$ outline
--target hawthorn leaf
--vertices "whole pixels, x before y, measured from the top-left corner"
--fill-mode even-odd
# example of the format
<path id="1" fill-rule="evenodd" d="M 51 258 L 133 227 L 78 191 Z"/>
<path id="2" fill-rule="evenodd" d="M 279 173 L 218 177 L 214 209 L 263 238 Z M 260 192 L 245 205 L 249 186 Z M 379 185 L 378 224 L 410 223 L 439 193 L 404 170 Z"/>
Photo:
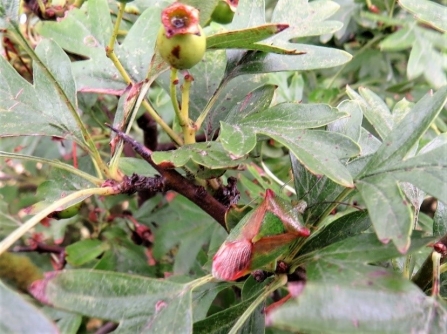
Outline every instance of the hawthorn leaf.
<path id="1" fill-rule="evenodd" d="M 257 51 L 238 51 L 238 58 L 242 60 L 233 67 L 227 67 L 227 73 L 228 79 L 241 75 L 248 74 L 253 74 L 286 71 L 296 71 L 318 69 L 327 68 L 342 65 L 351 60 L 352 56 L 346 52 L 339 50 L 324 47 L 294 43 L 289 43 L 290 47 L 304 54 L 297 55 L 284 55 L 272 53 L 268 53 Z"/>
<path id="2" fill-rule="evenodd" d="M 445 64 L 444 55 L 437 50 L 435 48 L 431 41 L 422 37 L 423 36 L 416 35 L 417 37 L 412 46 L 407 66 L 407 76 L 409 80 L 412 80 L 423 74 L 426 80 L 435 88 L 439 88 L 447 84 L 447 77 L 444 70 Z"/>
<path id="3" fill-rule="evenodd" d="M 417 287 L 401 276 L 377 267 L 367 266 L 350 266 L 342 270 L 335 266 L 338 273 L 330 269 L 330 262 L 325 265 L 314 263 L 307 267 L 308 275 L 312 277 L 315 271 L 324 273 L 330 270 L 333 274 L 332 279 L 313 280 L 309 278 L 303 291 L 297 298 L 293 298 L 288 302 L 272 311 L 268 320 L 272 326 L 292 331 L 336 333 L 408 333 L 414 331 L 428 333 L 443 332 L 447 326 L 447 307 L 444 303 L 426 295 Z"/>
<path id="4" fill-rule="evenodd" d="M 276 86 L 267 84 L 257 88 L 246 95 L 244 99 L 235 104 L 229 111 L 226 115 L 224 122 L 229 124 L 237 124 L 241 120 L 248 116 L 262 111 L 268 108 L 272 102 L 276 88 Z"/>
<path id="5" fill-rule="evenodd" d="M 395 51 L 404 50 L 410 48 L 413 44 L 416 38 L 414 31 L 414 25 L 403 26 L 403 27 L 397 31 L 389 35 L 379 43 L 381 50 L 386 51 Z"/>
<path id="6" fill-rule="evenodd" d="M 413 214 L 410 206 L 402 192 L 399 182 L 408 182 L 426 192 L 439 197 L 441 201 L 447 202 L 447 193 L 444 186 L 447 181 L 445 170 L 447 166 L 446 149 L 446 137 L 442 135 L 435 139 L 414 157 L 412 152 L 419 139 L 439 113 L 447 98 L 447 87 L 440 90 L 431 97 L 427 95 L 417 103 L 411 111 L 407 112 L 403 119 L 395 126 L 395 130 L 386 137 L 382 144 L 369 160 L 361 172 L 357 176 L 356 186 L 366 204 L 379 239 L 384 242 L 392 240 L 400 252 L 405 253 L 410 243 L 409 237 L 413 224 Z"/>
<path id="7" fill-rule="evenodd" d="M 390 111 L 384 102 L 374 93 L 370 90 L 366 88 L 360 88 L 359 91 L 360 95 L 356 93 L 350 88 L 348 86 L 347 93 L 351 99 L 359 103 L 365 116 L 377 132 L 381 138 L 385 138 L 392 130 L 394 125 L 393 118 Z"/>
<path id="8" fill-rule="evenodd" d="M 445 19 L 447 16 L 447 8 L 440 4 L 431 1 L 423 0 L 400 0 L 399 3 L 403 8 L 410 12 L 419 20 L 423 22 L 433 26 L 438 29 L 444 32 L 447 32 L 447 23 Z"/>
<path id="9" fill-rule="evenodd" d="M 3 240 L 7 236 L 23 223 L 18 220 L 18 219 L 9 213 L 10 211 L 11 201 L 7 201 L 1 193 L 0 198 L 0 236 Z M 6 187 L 3 187 L 3 190 L 10 190 Z"/>
<path id="10" fill-rule="evenodd" d="M 120 323 L 118 330 L 136 331 L 140 332 L 154 330 L 166 333 L 192 333 L 191 291 L 188 285 L 175 283 L 168 281 L 120 273 L 80 269 L 48 273 L 44 279 L 34 282 L 30 289 L 31 294 L 42 303 L 91 317 L 95 317 Z"/>
<path id="11" fill-rule="evenodd" d="M 167 164 L 171 163 L 174 167 L 180 167 L 186 165 L 191 160 L 200 165 L 210 169 L 218 169 L 235 167 L 239 165 L 242 161 L 231 156 L 222 146 L 219 142 L 206 142 L 202 143 L 197 143 L 189 145 L 185 145 L 173 151 L 169 151 L 163 152 L 159 151 L 152 154 L 153 162 L 159 165 L 162 164 Z"/>
<path id="12" fill-rule="evenodd" d="M 10 333 L 40 333 L 57 334 L 58 330 L 54 323 L 47 318 L 41 311 L 32 304 L 27 301 L 20 295 L 9 288 L 0 281 L 0 313 L 2 317 L 2 321 L 0 321 L 0 331 L 5 334 Z"/>
<path id="13" fill-rule="evenodd" d="M 358 142 L 362 149 L 361 156 L 362 157 L 372 156 L 378 149 L 381 146 L 382 142 L 372 134 L 362 127 L 360 135 L 359 142 Z M 359 171 L 355 174 L 357 175 L 362 170 L 357 170 Z"/>
<path id="14" fill-rule="evenodd" d="M 438 200 L 436 211 L 434 216 L 433 225 L 433 235 L 436 236 L 440 237 L 446 234 L 447 234 L 447 205 L 439 201 Z"/>
<path id="15" fill-rule="evenodd" d="M 390 133 L 366 164 L 362 171 L 356 177 L 356 186 L 365 201 L 378 237 L 384 242 L 392 240 L 401 253 L 405 253 L 410 241 L 409 236 L 413 223 L 413 215 L 410 206 L 402 192 L 399 182 L 408 182 L 426 192 L 439 197 L 441 201 L 447 202 L 447 194 L 444 185 L 447 180 L 445 170 L 447 165 L 446 154 L 446 137 L 441 135 L 414 156 L 413 151 L 420 138 L 440 112 L 447 99 L 447 86 L 431 96 L 427 95 L 418 102 L 403 118 L 399 123 L 395 125 L 395 130 Z"/>
<path id="16" fill-rule="evenodd" d="M 237 77 L 230 80 L 223 80 L 218 89 L 213 95 L 204 108 L 204 111 L 210 109 L 206 121 L 206 129 L 207 133 L 211 133 L 219 127 L 219 122 L 225 119 L 230 112 L 235 108 L 244 103 L 244 101 L 249 94 L 266 84 L 266 77 L 262 75 L 254 75 L 249 77 L 245 76 Z"/>
<path id="17" fill-rule="evenodd" d="M 392 176 L 385 174 L 379 174 L 368 177 L 356 181 L 356 186 L 366 205 L 377 235 L 382 242 L 386 243 L 392 240 L 396 247 L 402 254 L 406 253 L 410 244 L 410 236 L 413 224 L 413 213 L 405 197 L 396 180 Z"/>
<path id="18" fill-rule="evenodd" d="M 155 259 L 160 259 L 171 249 L 178 244 L 180 250 L 181 249 L 186 251 L 176 253 L 174 264 L 174 270 L 178 273 L 188 273 L 190 269 L 196 261 L 197 254 L 204 245 L 209 243 L 216 224 L 206 213 L 183 196 L 176 196 L 175 199 L 163 208 L 148 215 L 137 212 L 136 217 L 138 221 L 148 226 L 154 222 L 165 222 L 158 227 L 153 229 L 154 237 L 157 241 L 154 245 L 153 250 L 153 255 Z"/>
<path id="19" fill-rule="evenodd" d="M 68 172 L 68 173 L 77 175 L 79 177 L 84 179 L 92 184 L 98 185 L 102 184 L 103 180 L 74 167 L 70 165 L 57 160 L 52 160 L 40 157 L 10 152 L 0 151 L 0 157 L 3 158 L 17 159 L 27 161 L 45 164 L 64 171 Z"/>
<path id="20" fill-rule="evenodd" d="M 293 132 L 273 133 L 266 130 L 260 133 L 267 135 L 290 149 L 299 161 L 312 173 L 319 175 L 324 175 L 333 181 L 345 187 L 354 187 L 352 177 L 345 164 L 340 161 L 350 157 L 357 156 L 360 152 L 360 147 L 348 137 L 334 133 L 318 130 L 297 130 Z"/>
<path id="21" fill-rule="evenodd" d="M 102 247 L 107 248 L 99 260 L 94 264 L 93 268 L 97 270 L 105 270 L 125 273 L 128 274 L 138 274 L 146 276 L 155 276 L 155 266 L 150 266 L 146 248 L 135 244 L 129 237 L 129 231 L 117 227 L 115 228 L 108 229 L 102 233 L 104 241 L 107 245 L 103 245 Z"/>
<path id="22" fill-rule="evenodd" d="M 338 50 L 295 43 L 290 43 L 289 40 L 304 37 L 332 33 L 336 31 L 342 27 L 342 22 L 324 21 L 338 9 L 339 5 L 332 1 L 321 1 L 308 3 L 307 0 L 294 1 L 290 0 L 278 1 L 273 13 L 272 23 L 291 23 L 288 28 L 258 44 L 268 48 L 275 47 L 288 50 L 294 50 L 302 55 L 284 55 L 272 53 L 256 52 L 240 52 L 238 57 L 241 61 L 236 63 L 227 70 L 229 78 L 244 74 L 264 73 L 271 72 L 299 70 L 306 70 L 331 67 L 341 65 L 347 62 L 352 58 L 348 53 Z M 265 22 L 264 14 L 259 12 L 259 8 L 264 8 L 263 1 L 251 1 L 251 8 L 243 7 L 243 12 L 238 17 L 239 7 L 234 22 L 228 27 L 232 29 L 264 24 Z M 247 16 L 251 16 L 252 12 L 257 19 L 254 24 L 247 25 Z"/>
<path id="23" fill-rule="evenodd" d="M 407 75 L 408 79 L 412 80 L 416 78 L 424 72 L 427 68 L 428 62 L 432 59 L 430 50 L 432 44 L 426 40 L 416 39 L 412 46 L 412 47 L 407 67 Z"/>
<path id="24" fill-rule="evenodd" d="M 337 109 L 324 104 L 314 104 L 316 105 L 295 103 L 284 103 L 276 105 L 256 114 L 251 114 L 239 121 L 238 124 L 254 128 L 269 129 L 273 132 L 292 131 L 298 129 L 307 129 L 320 127 L 341 118 L 348 116 L 346 112 L 341 112 Z"/>
<path id="25" fill-rule="evenodd" d="M 252 132 L 250 128 L 242 126 L 230 124 L 221 121 L 221 128 L 219 137 L 223 148 L 235 156 L 235 157 L 240 158 L 247 154 L 255 148 L 257 140 L 256 135 Z"/>
<path id="26" fill-rule="evenodd" d="M 382 50 L 398 51 L 411 48 L 410 56 L 407 65 L 407 77 L 411 80 L 416 78 L 422 74 L 430 85 L 436 88 L 440 88 L 447 84 L 447 77 L 445 71 L 445 64 L 443 51 L 446 49 L 447 36 L 437 31 L 418 26 L 416 22 L 406 23 L 403 27 L 383 40 L 380 45 Z M 403 23 L 393 23 L 399 25 Z"/>
<path id="27" fill-rule="evenodd" d="M 16 23 L 18 22 L 19 17 L 20 5 L 20 1 L 14 0 L 2 0 L 0 4 L 0 28 L 3 29 L 7 29 L 11 22 Z"/>
<path id="28" fill-rule="evenodd" d="M 447 189 L 444 187 L 447 182 L 447 143 L 443 143 L 443 144 L 424 153 L 420 154 L 398 163 L 387 166 L 378 170 L 378 173 L 384 174 L 387 173 L 391 174 L 394 179 L 408 182 L 414 185 L 437 198 L 442 202 L 447 203 Z M 442 137 L 447 138 L 446 134 L 442 135 Z"/>
<path id="29" fill-rule="evenodd" d="M 311 105 L 295 103 L 283 103 L 258 112 L 242 113 L 238 113 L 236 118 L 234 113 L 230 113 L 225 122 L 230 122 L 231 124 L 221 122 L 222 129 L 220 135 L 220 139 L 224 148 L 237 157 L 243 156 L 254 148 L 256 141 L 256 134 L 266 130 L 275 133 L 292 132 L 295 130 L 320 127 L 348 115 L 346 113 L 338 112 L 338 110 L 327 105 Z M 244 106 L 245 101 L 241 103 Z"/>
<path id="30" fill-rule="evenodd" d="M 34 85 L 30 84 L 17 73 L 2 56 L 0 60 L 0 104 L 0 119 L 1 137 L 12 136 L 34 135 L 55 136 L 64 138 L 69 137 L 85 148 L 86 145 L 80 129 L 72 113 L 77 107 L 75 82 L 70 69 L 70 62 L 68 57 L 56 43 L 50 40 L 43 40 L 37 47 L 35 51 L 45 69 L 40 66 L 33 66 Z"/>
<path id="31" fill-rule="evenodd" d="M 229 125 L 221 123 L 222 128 L 220 139 L 224 148 L 229 151 L 236 157 L 240 157 L 252 150 L 256 143 L 256 134 L 262 134 L 266 135 L 288 147 L 298 159 L 312 172 L 316 174 L 324 174 L 335 181 L 343 185 L 352 186 L 352 179 L 345 167 L 339 160 L 359 154 L 359 147 L 349 138 L 340 134 L 321 131 L 299 130 L 322 126 L 348 115 L 326 105 L 307 105 L 295 103 L 283 103 L 257 113 L 253 113 L 242 119 L 232 120 L 235 124 Z"/>
<path id="32" fill-rule="evenodd" d="M 77 175 L 61 169 L 56 169 L 51 171 L 49 180 L 42 182 L 37 189 L 37 198 L 42 200 L 24 209 L 27 214 L 34 214 L 58 200 L 82 189 L 94 188 L 96 185 Z M 91 195 L 86 195 L 77 198 L 74 200 L 67 203 L 58 209 L 62 210 L 77 204 L 90 196 Z"/>
<path id="33" fill-rule="evenodd" d="M 342 262 L 346 264 L 349 262 L 365 263 L 378 262 L 400 257 L 402 255 L 393 244 L 389 243 L 385 245 L 379 241 L 374 233 L 361 233 L 354 236 L 346 238 L 331 244 L 315 252 L 314 261 L 318 261 L 321 259 L 330 263 Z M 411 246 L 406 253 L 408 255 L 419 250 L 428 244 L 434 241 L 434 237 L 426 238 L 421 237 L 422 233 L 418 233 L 416 231 L 413 233 Z"/>
<path id="34" fill-rule="evenodd" d="M 245 282 L 241 292 L 242 301 L 235 305 L 212 315 L 198 322 L 194 323 L 194 333 L 202 333 L 225 334 L 230 331 L 237 320 L 256 299 L 259 294 L 272 282 L 272 276 L 261 283 L 255 281 L 251 275 Z M 263 313 L 264 303 L 262 303 L 254 310 L 253 310 L 250 316 L 244 324 L 238 331 L 238 333 L 245 333 L 249 334 L 254 333 L 263 333 L 265 326 L 265 317 Z"/>
<path id="35" fill-rule="evenodd" d="M 70 334 L 75 334 L 79 333 L 80 328 L 82 324 L 82 316 L 69 312 L 59 311 L 58 309 L 57 314 L 56 323 L 59 330 L 59 333 Z"/>
<path id="36" fill-rule="evenodd" d="M 261 43 L 256 43 L 280 32 L 288 28 L 288 24 L 283 24 L 279 23 L 277 24 L 265 24 L 260 26 L 252 27 L 241 30 L 237 30 L 218 32 L 215 34 L 207 37 L 207 48 L 212 49 L 240 49 L 257 50 L 267 52 L 272 52 L 288 54 L 299 54 L 293 49 L 285 49 Z"/>
<path id="37" fill-rule="evenodd" d="M 134 173 L 144 176 L 154 177 L 158 174 L 156 170 L 144 160 L 139 158 L 121 157 L 119 160 L 119 169 L 126 175 L 130 175 Z"/>
<path id="38" fill-rule="evenodd" d="M 118 95 L 126 88 L 126 84 L 112 62 L 106 55 L 105 49 L 113 30 L 108 3 L 104 0 L 92 0 L 87 3 L 84 9 L 71 9 L 62 20 L 57 22 L 51 21 L 46 21 L 37 26 L 38 33 L 55 41 L 64 49 L 72 53 L 89 58 L 86 60 L 73 62 L 72 67 L 76 80 L 78 91 L 85 92 L 94 92 Z M 136 82 L 142 81 L 147 75 L 154 51 L 155 41 L 159 26 L 150 23 L 160 19 L 161 7 L 148 7 L 139 17 L 127 34 L 121 45 L 115 44 L 115 53 L 123 66 L 132 79 Z"/>
<path id="39" fill-rule="evenodd" d="M 223 311 L 216 313 L 200 321 L 194 323 L 193 333 L 198 334 L 225 334 L 229 332 L 237 320 L 249 306 L 253 303 L 256 298 L 256 296 L 245 300 L 240 303 L 235 305 L 228 308 Z M 247 333 L 244 330 L 245 326 L 241 327 L 241 332 Z M 252 333 L 254 332 L 247 332 Z"/>
<path id="40" fill-rule="evenodd" d="M 361 8 L 361 4 L 355 2 L 355 0 L 344 0 L 336 2 L 341 6 L 330 18 L 333 20 L 340 21 L 344 26 L 332 34 L 325 34 L 320 37 L 320 41 L 325 44 L 335 37 L 338 41 L 343 40 L 344 36 L 346 36 L 353 31 L 351 22 L 357 19 L 359 13 L 358 9 Z M 385 17 L 388 18 L 388 16 Z"/>
<path id="41" fill-rule="evenodd" d="M 335 220 L 325 227 L 308 241 L 303 246 L 300 250 L 299 255 L 308 253 L 312 251 L 317 250 L 359 234 L 368 229 L 371 225 L 371 221 L 366 210 L 362 211 L 355 211 L 347 214 Z"/>
<path id="42" fill-rule="evenodd" d="M 394 130 L 384 139 L 382 144 L 373 157 L 366 166 L 362 173 L 364 175 L 382 167 L 402 160 L 425 132 L 441 110 L 447 99 L 447 86 L 437 91 L 435 94 L 426 94 L 421 100 L 417 102 L 412 110 L 396 125 Z"/>
<path id="43" fill-rule="evenodd" d="M 146 325 L 141 331 L 142 334 L 145 333 L 151 334 L 152 333 L 192 333 L 192 295 L 191 290 L 180 293 L 178 297 L 167 302 L 163 301 L 156 304 L 156 313 L 150 317 Z"/>
<path id="44" fill-rule="evenodd" d="M 229 287 L 230 283 L 208 283 L 197 288 L 193 290 L 193 298 L 192 302 L 194 314 L 194 323 L 195 323 L 206 318 L 210 307 L 215 299 L 218 293 L 225 289 Z"/>
<path id="45" fill-rule="evenodd" d="M 109 245 L 97 239 L 86 239 L 73 243 L 66 247 L 65 251 L 66 255 L 66 261 L 71 265 L 76 266 L 80 266 L 88 262 L 93 260 L 98 257 L 106 251 L 109 247 Z"/>
<path id="46" fill-rule="evenodd" d="M 407 99 L 403 98 L 403 99 L 397 102 L 394 106 L 392 110 L 392 114 L 393 118 L 395 124 L 399 123 L 405 116 L 414 106 L 414 102 L 409 102 Z"/>
<path id="47" fill-rule="evenodd" d="M 291 161 L 294 182 L 297 198 L 304 200 L 308 205 L 308 207 L 303 214 L 305 221 L 311 224 L 319 221 L 319 218 L 330 205 L 332 201 L 334 201 L 344 188 L 330 179 L 324 176 L 320 177 L 309 172 L 303 164 L 296 158 L 294 154 L 290 153 L 289 154 Z"/>
<path id="48" fill-rule="evenodd" d="M 308 2 L 308 0 L 280 0 L 273 11 L 272 18 L 272 22 L 292 22 L 291 27 L 280 34 L 269 39 L 266 43 L 273 43 L 274 46 L 282 40 L 286 42 L 294 38 L 316 36 L 333 33 L 343 27 L 342 22 L 336 21 L 325 21 L 338 11 L 341 6 L 334 1 L 323 0 L 315 2 Z"/>
<path id="49" fill-rule="evenodd" d="M 241 1 L 239 3 L 232 22 L 226 26 L 231 30 L 236 30 L 243 29 L 249 27 L 257 26 L 262 25 L 266 23 L 265 16 L 265 0 L 254 0 L 250 1 Z"/>
<path id="50" fill-rule="evenodd" d="M 333 122 L 328 124 L 327 129 L 330 131 L 340 133 L 345 135 L 349 137 L 354 141 L 358 142 L 361 136 L 361 126 L 363 118 L 363 114 L 360 105 L 355 101 L 351 101 L 347 100 L 340 103 L 337 108 L 341 112 L 347 113 L 348 117 L 341 118 Z"/>

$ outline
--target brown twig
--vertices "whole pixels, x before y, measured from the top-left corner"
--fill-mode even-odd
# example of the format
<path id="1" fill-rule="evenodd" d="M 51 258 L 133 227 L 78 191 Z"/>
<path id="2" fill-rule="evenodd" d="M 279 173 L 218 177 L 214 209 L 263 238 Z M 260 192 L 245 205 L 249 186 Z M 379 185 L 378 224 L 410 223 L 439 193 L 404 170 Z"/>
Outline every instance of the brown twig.
<path id="1" fill-rule="evenodd" d="M 48 245 L 43 243 L 33 243 L 32 245 L 28 246 L 16 246 L 11 250 L 14 252 L 30 252 L 47 253 L 60 254 L 65 252 L 65 251 L 64 247 L 52 245 Z"/>
<path id="2" fill-rule="evenodd" d="M 137 119 L 137 123 L 140 128 L 143 132 L 143 140 L 144 146 L 152 150 L 156 150 L 158 145 L 158 133 L 157 124 L 154 120 L 149 113 L 145 113 Z M 138 201 L 139 207 L 145 202 L 156 195 L 156 192 L 151 191 L 147 190 L 142 190 L 138 192 Z"/>
<path id="3" fill-rule="evenodd" d="M 172 190 L 184 196 L 194 203 L 216 220 L 219 224 L 225 228 L 225 214 L 227 210 L 226 206 L 221 203 L 205 190 L 205 188 L 194 184 L 190 181 L 174 170 L 170 164 L 158 165 L 154 163 L 151 157 L 152 151 L 121 131 L 109 125 L 106 125 L 114 132 L 126 143 L 132 146 L 132 147 L 137 153 L 160 173 L 164 191 Z"/>
<path id="4" fill-rule="evenodd" d="M 107 334 L 115 330 L 118 326 L 118 324 L 112 322 L 108 322 L 106 323 L 98 329 L 96 330 L 95 334 Z"/>
<path id="5" fill-rule="evenodd" d="M 33 252 L 44 253 L 55 254 L 58 260 L 52 259 L 54 260 L 53 265 L 56 270 L 62 270 L 66 263 L 65 255 L 66 257 L 65 249 L 64 247 L 52 245 L 48 245 L 40 242 L 33 242 L 28 246 L 15 246 L 12 250 L 12 252 Z"/>

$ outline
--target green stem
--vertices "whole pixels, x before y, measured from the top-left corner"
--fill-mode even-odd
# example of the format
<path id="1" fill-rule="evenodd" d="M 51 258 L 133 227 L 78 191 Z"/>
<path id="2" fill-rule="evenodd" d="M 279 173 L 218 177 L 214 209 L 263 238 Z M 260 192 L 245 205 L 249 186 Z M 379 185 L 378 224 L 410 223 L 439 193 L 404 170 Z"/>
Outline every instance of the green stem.
<path id="1" fill-rule="evenodd" d="M 111 50 L 113 52 L 119 29 L 123 16 L 123 15 L 125 11 L 126 3 L 119 2 L 118 5 L 118 11 L 116 20 L 114 28 L 107 48 Z"/>
<path id="2" fill-rule="evenodd" d="M 296 195 L 296 192 L 294 188 L 288 185 L 277 177 L 266 165 L 263 161 L 261 161 L 261 165 L 263 169 L 267 176 L 269 176 L 269 177 L 283 188 L 295 195 Z"/>
<path id="3" fill-rule="evenodd" d="M 393 0 L 391 6 L 390 10 L 389 11 L 389 15 L 387 15 L 391 18 L 393 17 L 394 13 L 394 11 L 396 0 Z"/>
<path id="4" fill-rule="evenodd" d="M 354 189 L 352 188 L 345 188 L 337 197 L 333 202 L 333 204 L 328 207 L 323 213 L 319 219 L 319 222 L 322 222 L 326 217 L 330 215 L 330 214 L 336 206 L 346 198 Z"/>
<path id="5" fill-rule="evenodd" d="M 44 17 L 46 16 L 46 9 L 45 5 L 42 0 L 37 0 L 38 5 L 39 9 Z"/>
<path id="6" fill-rule="evenodd" d="M 205 276 L 192 281 L 187 284 L 188 286 L 188 290 L 193 290 L 214 280 L 216 279 L 210 274 L 209 274 Z"/>
<path id="7" fill-rule="evenodd" d="M 440 266 L 441 254 L 436 251 L 433 251 L 432 254 L 433 267 L 432 296 L 434 297 L 439 295 L 440 291 Z"/>
<path id="8" fill-rule="evenodd" d="M 137 100 L 129 117 L 122 121 L 128 123 L 125 133 L 128 134 L 130 130 L 137 113 L 141 104 L 146 109 L 153 118 L 172 139 L 181 147 L 182 141 L 175 133 L 164 121 L 157 113 L 146 99 L 146 95 L 149 89 L 153 79 L 149 79 L 142 86 L 138 96 Z M 120 142 L 110 161 L 110 169 L 112 175 L 117 175 L 119 157 L 120 157 L 122 150 L 122 142 Z"/>
<path id="9" fill-rule="evenodd" d="M 151 116 L 171 138 L 176 144 L 181 145 L 182 141 L 157 113 L 145 98 L 145 96 L 153 80 L 148 78 L 148 81 L 143 86 L 140 92 L 137 103 L 135 104 L 129 119 L 122 120 L 128 125 L 125 133 L 129 133 L 131 127 L 136 116 L 138 110 L 141 104 L 148 111 Z M 119 3 L 119 8 L 113 32 L 108 45 L 106 48 L 106 55 L 113 63 L 128 86 L 129 85 L 133 84 L 133 80 L 122 65 L 114 51 L 114 47 L 119 31 L 121 21 L 126 8 L 126 3 Z M 118 173 L 118 163 L 123 147 L 121 142 L 117 148 L 110 162 L 110 173 L 114 179 L 119 178 Z"/>
<path id="10" fill-rule="evenodd" d="M 411 278 L 413 272 L 415 261 L 414 257 L 411 255 L 406 256 L 406 257 L 403 269 L 403 277 L 409 279 Z"/>
<path id="11" fill-rule="evenodd" d="M 171 68 L 170 81 L 170 94 L 171 102 L 173 106 L 175 113 L 181 127 L 183 128 L 185 124 L 181 122 L 183 121 L 180 109 L 178 104 L 176 86 L 178 83 L 178 70 L 174 68 Z"/>
<path id="12" fill-rule="evenodd" d="M 221 92 L 224 85 L 221 85 L 218 89 L 216 94 L 214 95 L 213 96 L 207 104 L 202 112 L 195 122 L 196 128 L 198 130 L 200 129 L 208 114 L 211 109 L 214 105 L 217 100 L 220 90 Z"/>
<path id="13" fill-rule="evenodd" d="M 115 53 L 113 49 L 112 50 L 107 47 L 106 48 L 106 55 L 112 62 L 126 83 L 128 85 L 132 83 L 132 80 L 125 69 L 122 65 Z"/>
<path id="14" fill-rule="evenodd" d="M 116 42 L 120 26 L 126 6 L 126 3 L 118 2 L 118 11 L 116 20 L 114 28 L 108 44 L 106 47 L 106 55 L 113 63 L 125 81 L 128 85 L 132 83 L 132 80 L 124 68 L 116 55 L 114 51 L 114 47 Z"/>
<path id="15" fill-rule="evenodd" d="M 275 279 L 270 285 L 266 286 L 264 291 L 256 298 L 244 312 L 236 322 L 233 326 L 229 334 L 236 334 L 255 310 L 271 293 L 287 283 L 287 275 L 281 275 L 274 278 Z"/>
<path id="16" fill-rule="evenodd" d="M 152 107 L 148 101 L 144 100 L 142 104 L 143 106 L 148 112 L 151 116 L 160 126 L 168 135 L 178 146 L 182 146 L 183 142 L 181 138 L 176 134 L 168 124 L 164 122 L 164 121 Z"/>
<path id="17" fill-rule="evenodd" d="M 12 245 L 35 226 L 43 219 L 56 210 L 72 201 L 82 197 L 88 197 L 94 195 L 99 195 L 103 196 L 112 195 L 117 193 L 116 189 L 112 187 L 105 187 L 103 188 L 92 188 L 80 190 L 69 195 L 56 201 L 44 209 L 27 221 L 22 225 L 11 233 L 4 239 L 0 243 L 0 255 L 4 252 Z"/>
<path id="18" fill-rule="evenodd" d="M 181 121 L 184 125 L 182 126 L 184 139 L 185 144 L 191 144 L 195 143 L 195 133 L 196 133 L 194 125 L 191 124 L 189 116 L 189 103 L 190 89 L 192 80 L 193 80 L 191 76 L 187 75 L 185 78 L 184 83 L 181 88 L 182 94 L 182 104 L 180 113 Z"/>

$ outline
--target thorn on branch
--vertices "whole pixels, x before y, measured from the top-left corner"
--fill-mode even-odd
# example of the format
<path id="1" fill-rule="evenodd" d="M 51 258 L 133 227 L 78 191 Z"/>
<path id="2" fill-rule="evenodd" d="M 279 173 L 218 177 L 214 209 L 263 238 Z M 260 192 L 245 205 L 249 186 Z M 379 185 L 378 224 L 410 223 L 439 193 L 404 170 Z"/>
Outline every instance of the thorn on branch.
<path id="1" fill-rule="evenodd" d="M 193 181 L 189 180 L 173 169 L 172 164 L 156 165 L 151 158 L 152 151 L 145 147 L 129 136 L 107 124 L 108 127 L 113 131 L 125 142 L 131 145 L 134 150 L 145 160 L 157 170 L 161 174 L 161 178 L 147 178 L 136 175 L 134 179 L 130 178 L 130 180 L 118 184 L 110 180 L 105 182 L 103 186 L 106 185 L 117 187 L 117 190 L 122 193 L 126 192 L 131 194 L 135 191 L 144 190 L 144 187 L 148 186 L 147 181 L 156 189 L 160 191 L 164 191 L 173 190 L 184 196 L 197 205 L 217 221 L 222 227 L 226 228 L 225 217 L 227 207 L 221 203 L 216 199 L 202 187 L 195 185 Z"/>
<path id="2" fill-rule="evenodd" d="M 152 152 L 152 151 L 144 146 L 128 135 L 121 131 L 108 124 L 106 124 L 106 126 L 116 133 L 118 137 L 122 139 L 125 143 L 129 144 L 134 150 L 136 152 L 146 161 L 152 165 L 154 164 L 151 158 Z"/>

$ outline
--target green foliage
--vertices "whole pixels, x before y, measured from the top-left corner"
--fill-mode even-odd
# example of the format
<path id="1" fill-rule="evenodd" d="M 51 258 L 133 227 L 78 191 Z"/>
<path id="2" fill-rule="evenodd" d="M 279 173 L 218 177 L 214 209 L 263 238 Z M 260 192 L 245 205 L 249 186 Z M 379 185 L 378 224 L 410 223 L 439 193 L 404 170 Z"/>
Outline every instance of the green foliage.
<path id="1" fill-rule="evenodd" d="M 180 1 L 198 8 L 207 43 L 204 58 L 186 72 L 174 71 L 163 61 L 155 44 L 162 10 L 173 1 L 135 1 L 124 5 L 102 0 L 67 2 L 64 15 L 56 20 L 39 19 L 42 10 L 22 7 L 18 0 L 0 0 L 1 51 L 0 72 L 0 254 L 10 248 L 23 254 L 47 275 L 31 284 L 29 297 L 17 292 L 14 278 L 0 277 L 1 332 L 89 333 L 114 324 L 118 333 L 258 333 L 269 332 L 378 333 L 442 333 L 447 327 L 447 201 L 447 86 L 445 1 L 411 0 L 319 0 L 239 1 L 233 20 L 224 26 L 210 20 L 218 1 Z M 255 246 L 260 235 L 243 227 L 256 225 L 259 212 L 275 225 L 265 233 L 250 259 L 281 260 L 271 274 L 256 272 L 235 282 L 221 282 L 210 275 L 217 250 L 227 244 L 229 261 L 234 240 Z M 311 236 L 293 238 L 284 221 L 294 206 L 285 204 L 275 212 L 261 201 L 268 188 L 281 198 L 281 204 L 303 199 L 307 204 L 302 223 Z M 80 211 L 66 219 L 54 220 L 55 213 L 74 206 Z M 55 2 L 42 2 L 47 16 L 54 12 Z M 272 236 L 286 236 L 283 246 L 268 242 Z M 273 304 L 290 292 L 290 299 L 283 304 Z M 19 264 L 9 272 L 23 272 Z M 112 133 L 106 124 L 111 124 L 117 133 Z"/>

